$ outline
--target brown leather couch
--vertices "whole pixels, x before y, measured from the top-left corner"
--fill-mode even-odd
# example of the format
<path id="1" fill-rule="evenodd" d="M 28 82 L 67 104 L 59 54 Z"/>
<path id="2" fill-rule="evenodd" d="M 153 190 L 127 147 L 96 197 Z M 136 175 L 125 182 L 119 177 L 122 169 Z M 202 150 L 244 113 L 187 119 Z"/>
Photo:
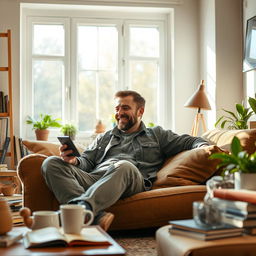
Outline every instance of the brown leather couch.
<path id="1" fill-rule="evenodd" d="M 115 219 L 111 226 L 110 230 L 136 229 L 140 228 L 157 227 L 167 224 L 169 220 L 191 218 L 192 216 L 192 201 L 202 200 L 206 192 L 205 183 L 211 176 L 218 174 L 215 169 L 219 161 L 213 160 L 209 160 L 209 156 L 213 153 L 221 151 L 219 147 L 229 150 L 233 136 L 235 135 L 239 138 L 244 149 L 251 153 L 255 151 L 256 129 L 248 130 L 236 130 L 232 131 L 216 129 L 205 133 L 202 137 L 215 146 L 210 146 L 183 152 L 167 160 L 165 164 L 159 172 L 156 180 L 151 191 L 143 192 L 125 199 L 120 200 L 107 210 L 115 214 Z M 41 165 L 45 158 L 50 155 L 58 155 L 58 145 L 47 142 L 31 141 L 23 141 L 24 144 L 32 154 L 25 157 L 19 162 L 18 169 L 18 174 L 22 183 L 23 191 L 24 206 L 29 207 L 32 211 L 41 210 L 59 210 L 59 204 L 51 191 L 47 187 L 41 174 Z"/>

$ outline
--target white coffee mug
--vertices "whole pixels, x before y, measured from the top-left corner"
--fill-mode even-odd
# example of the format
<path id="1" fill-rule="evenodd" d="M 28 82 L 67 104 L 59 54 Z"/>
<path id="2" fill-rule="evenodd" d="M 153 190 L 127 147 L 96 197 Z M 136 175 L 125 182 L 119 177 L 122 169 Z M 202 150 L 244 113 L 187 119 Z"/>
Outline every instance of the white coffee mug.
<path id="1" fill-rule="evenodd" d="M 46 227 L 54 227 L 58 228 L 60 227 L 59 218 L 59 213 L 54 211 L 36 211 L 34 212 L 33 213 L 33 218 L 32 216 L 33 222 L 32 227 L 31 227 L 34 231 L 34 229 L 38 229 Z"/>
<path id="2" fill-rule="evenodd" d="M 66 204 L 68 205 L 61 205 L 60 208 L 61 224 L 65 233 L 71 233 L 78 234 L 80 233 L 82 228 L 87 226 L 91 224 L 93 220 L 93 215 L 92 211 L 88 210 L 86 210 L 84 205 Z M 87 222 L 85 224 L 85 219 L 89 218 Z"/>

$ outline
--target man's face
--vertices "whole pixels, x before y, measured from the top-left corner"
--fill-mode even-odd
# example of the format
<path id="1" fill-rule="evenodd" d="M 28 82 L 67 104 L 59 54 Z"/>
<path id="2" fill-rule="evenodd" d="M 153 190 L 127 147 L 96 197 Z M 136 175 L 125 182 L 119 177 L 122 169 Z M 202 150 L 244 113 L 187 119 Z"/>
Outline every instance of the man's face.
<path id="1" fill-rule="evenodd" d="M 139 127 L 142 115 L 144 111 L 144 108 L 138 108 L 136 103 L 133 101 L 133 97 L 132 96 L 128 96 L 126 97 L 120 97 L 116 98 L 115 111 L 115 118 L 117 121 L 117 125 L 119 129 L 124 131 L 128 131 L 133 127 L 137 125 Z"/>

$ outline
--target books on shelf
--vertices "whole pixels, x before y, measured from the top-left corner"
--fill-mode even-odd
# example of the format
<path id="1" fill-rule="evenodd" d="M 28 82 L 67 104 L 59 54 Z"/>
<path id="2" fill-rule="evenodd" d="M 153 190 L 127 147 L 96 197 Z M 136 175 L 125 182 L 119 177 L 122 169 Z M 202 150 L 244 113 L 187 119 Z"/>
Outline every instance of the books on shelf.
<path id="1" fill-rule="evenodd" d="M 22 207 L 22 195 L 20 194 L 15 194 L 11 196 L 0 196 L 0 198 L 3 198 L 7 200 L 11 211 L 13 223 L 14 227 L 15 226 L 22 224 L 23 224 L 23 218 L 19 215 L 19 211 Z"/>
<path id="2" fill-rule="evenodd" d="M 54 246 L 82 246 L 91 245 L 89 246 L 96 245 L 109 245 L 111 244 L 106 236 L 100 231 L 98 227 L 94 226 L 83 228 L 80 234 L 63 234 L 62 230 L 54 227 L 48 227 L 40 229 L 33 231 L 27 232 L 23 240 L 25 248 L 34 248 Z"/>
<path id="3" fill-rule="evenodd" d="M 171 226 L 169 230 L 170 233 L 176 235 L 181 235 L 198 239 L 203 240 L 211 240 L 224 238 L 228 237 L 241 236 L 244 230 L 243 228 L 238 228 L 231 225 L 225 224 L 224 223 L 221 227 L 217 227 L 205 226 L 203 227 L 198 225 L 193 219 L 187 219 L 185 220 L 179 220 L 169 221 L 169 224 L 171 224 Z"/>
<path id="4" fill-rule="evenodd" d="M 20 231 L 15 230 L 17 231 L 12 231 L 8 232 L 4 235 L 0 235 L 0 247 L 8 247 L 14 243 L 18 241 L 23 238 L 23 233 L 24 232 Z"/>
<path id="5" fill-rule="evenodd" d="M 5 95 L 3 91 L 0 91 L 0 113 L 7 113 L 8 111 L 8 104 L 9 102 L 8 95 Z"/>
<path id="6" fill-rule="evenodd" d="M 8 149 L 10 142 L 10 137 L 6 137 L 5 140 L 5 142 L 2 149 L 0 160 L 0 164 L 3 164 L 5 160 L 5 159 Z"/>
<path id="7" fill-rule="evenodd" d="M 0 150 L 2 150 L 4 146 L 6 139 L 6 138 L 8 135 L 8 118 L 2 118 L 1 116 L 0 121 Z"/>
<path id="8" fill-rule="evenodd" d="M 242 201 L 247 202 L 252 204 L 256 204 L 256 191 L 249 190 L 245 190 L 227 189 L 217 189 L 213 191 L 214 198 L 215 197 L 229 200 L 238 201 Z"/>

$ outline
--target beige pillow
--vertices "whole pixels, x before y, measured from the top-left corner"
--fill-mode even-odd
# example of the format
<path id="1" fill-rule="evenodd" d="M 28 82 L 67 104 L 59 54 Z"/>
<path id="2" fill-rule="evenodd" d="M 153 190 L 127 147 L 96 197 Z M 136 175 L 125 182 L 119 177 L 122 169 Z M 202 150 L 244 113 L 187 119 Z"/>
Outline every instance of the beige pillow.
<path id="1" fill-rule="evenodd" d="M 255 146 L 256 138 L 256 129 L 240 130 L 235 130 L 217 129 L 213 129 L 215 130 L 210 130 L 204 133 L 201 137 L 209 142 L 209 143 L 230 151 L 230 147 L 233 137 L 236 136 L 238 137 L 241 143 L 243 149 L 250 153 L 250 154 L 256 151 L 256 144 Z"/>
<path id="2" fill-rule="evenodd" d="M 44 141 L 38 141 L 26 140 L 22 140 L 23 145 L 27 148 L 29 152 L 41 154 L 49 156 L 54 155 L 58 156 L 59 154 L 59 149 L 60 143 L 56 143 Z"/>
<path id="3" fill-rule="evenodd" d="M 23 140 L 22 141 L 22 142 L 29 152 L 34 153 L 43 154 L 49 156 L 53 155 L 58 156 L 59 156 L 59 149 L 60 143 L 58 142 L 54 143 L 56 142 L 41 141 Z M 81 153 L 85 150 L 85 146 L 82 145 L 78 143 L 74 143 L 76 146 L 79 152 Z"/>
<path id="4" fill-rule="evenodd" d="M 203 147 L 194 149 L 187 151 L 182 152 L 171 158 L 166 162 L 164 166 L 157 174 L 157 180 L 153 183 L 153 188 L 190 185 L 203 184 L 212 176 L 216 173 L 216 167 L 220 160 L 212 160 L 208 157 L 214 153 L 222 152 L 222 150 L 216 146 L 207 146 Z"/>

